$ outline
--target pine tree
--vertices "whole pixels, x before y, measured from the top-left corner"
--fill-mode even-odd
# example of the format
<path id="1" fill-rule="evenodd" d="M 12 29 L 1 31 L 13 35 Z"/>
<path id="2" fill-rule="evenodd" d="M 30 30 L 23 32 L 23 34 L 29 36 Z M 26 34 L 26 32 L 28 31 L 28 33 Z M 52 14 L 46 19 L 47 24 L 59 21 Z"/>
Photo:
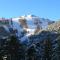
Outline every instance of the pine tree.
<path id="1" fill-rule="evenodd" d="M 49 35 L 48 35 L 46 40 L 44 40 L 44 47 L 45 45 L 44 52 L 44 60 L 51 60 L 52 58 L 52 45 Z"/>
<path id="2" fill-rule="evenodd" d="M 60 60 L 60 36 L 58 36 L 57 39 L 57 46 L 55 54 L 56 52 L 55 57 L 56 60 Z"/>
<path id="3" fill-rule="evenodd" d="M 7 60 L 18 60 L 22 59 L 23 55 L 23 46 L 20 42 L 16 37 L 17 36 L 11 36 L 9 40 L 6 39 L 3 45 L 2 51 L 3 49 L 2 55 L 3 53 L 2 57 L 3 56 L 7 55 Z"/>
<path id="4" fill-rule="evenodd" d="M 27 54 L 29 59 L 27 60 L 35 60 L 35 51 L 36 53 L 34 46 L 32 46 L 27 50 Z"/>
<path id="5" fill-rule="evenodd" d="M 19 53 L 20 50 L 22 50 L 22 46 L 19 41 L 20 40 L 16 40 L 18 39 L 14 36 L 12 36 L 10 41 L 9 42 L 8 50 L 12 58 L 12 60 L 15 59 L 13 60 L 18 60 L 19 58 L 19 54 L 22 52 Z"/>

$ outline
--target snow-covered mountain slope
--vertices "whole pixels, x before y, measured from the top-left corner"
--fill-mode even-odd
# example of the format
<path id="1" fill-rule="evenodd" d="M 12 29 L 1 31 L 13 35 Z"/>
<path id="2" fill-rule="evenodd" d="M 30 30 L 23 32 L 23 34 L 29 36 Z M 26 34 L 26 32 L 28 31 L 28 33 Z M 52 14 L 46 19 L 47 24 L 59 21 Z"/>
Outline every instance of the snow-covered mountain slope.
<path id="1" fill-rule="evenodd" d="M 19 34 L 21 34 L 19 33 L 25 30 L 27 33 L 25 34 L 29 35 L 39 32 L 41 30 L 46 30 L 48 26 L 48 24 L 52 24 L 50 23 L 54 22 L 48 19 L 41 18 L 37 16 L 33 15 L 28 15 L 24 16 L 21 16 L 17 18 L 12 18 L 12 25 L 13 29 L 17 29 Z"/>

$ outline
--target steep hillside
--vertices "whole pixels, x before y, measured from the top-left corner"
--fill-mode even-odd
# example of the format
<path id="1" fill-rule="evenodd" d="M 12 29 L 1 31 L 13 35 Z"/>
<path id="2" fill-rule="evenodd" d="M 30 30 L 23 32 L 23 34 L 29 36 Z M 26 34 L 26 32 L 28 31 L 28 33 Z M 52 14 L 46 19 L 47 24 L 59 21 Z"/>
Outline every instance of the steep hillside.
<path id="1" fill-rule="evenodd" d="M 48 26 L 48 30 L 56 30 L 57 31 L 60 27 L 60 21 L 56 21 L 55 23 L 51 24 Z"/>

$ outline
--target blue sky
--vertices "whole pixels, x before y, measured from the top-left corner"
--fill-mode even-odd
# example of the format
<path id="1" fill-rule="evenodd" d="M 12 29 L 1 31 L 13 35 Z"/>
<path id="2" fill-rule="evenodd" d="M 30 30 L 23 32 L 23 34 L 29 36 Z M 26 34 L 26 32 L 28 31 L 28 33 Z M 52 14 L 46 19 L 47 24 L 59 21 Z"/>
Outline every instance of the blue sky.
<path id="1" fill-rule="evenodd" d="M 33 14 L 43 18 L 48 18 L 53 20 L 60 19 L 60 0 L 0 0 L 0 17 L 10 18 L 11 17 L 17 17 L 22 15 Z"/>

